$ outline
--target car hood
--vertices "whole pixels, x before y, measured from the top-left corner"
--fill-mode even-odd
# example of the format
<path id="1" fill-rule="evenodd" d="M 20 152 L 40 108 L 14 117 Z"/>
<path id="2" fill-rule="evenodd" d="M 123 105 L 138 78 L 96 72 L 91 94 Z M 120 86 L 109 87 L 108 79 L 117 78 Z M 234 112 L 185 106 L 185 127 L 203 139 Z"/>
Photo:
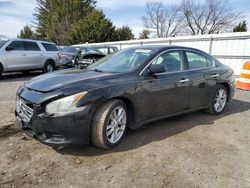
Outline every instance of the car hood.
<path id="1" fill-rule="evenodd" d="M 39 76 L 32 79 L 28 82 L 25 86 L 30 89 L 41 92 L 48 92 L 56 90 L 79 85 L 84 86 L 84 84 L 89 86 L 92 85 L 92 87 L 96 87 L 100 80 L 101 81 L 108 80 L 108 79 L 112 80 L 117 78 L 121 76 L 121 74 L 105 73 L 101 72 L 89 71 L 78 69 L 69 69 L 67 70 L 57 71 L 53 73 L 50 73 Z"/>

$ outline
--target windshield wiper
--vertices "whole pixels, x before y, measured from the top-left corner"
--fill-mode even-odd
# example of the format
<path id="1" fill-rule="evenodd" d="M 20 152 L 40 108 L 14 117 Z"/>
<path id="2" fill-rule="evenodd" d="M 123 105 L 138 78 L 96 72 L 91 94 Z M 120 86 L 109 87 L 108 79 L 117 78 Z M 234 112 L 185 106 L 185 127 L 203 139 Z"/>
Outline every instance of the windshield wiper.
<path id="1" fill-rule="evenodd" d="M 100 72 L 104 72 L 102 70 L 98 69 L 94 69 L 91 71 Z"/>
<path id="2" fill-rule="evenodd" d="M 88 71 L 92 71 L 104 73 L 121 73 L 119 72 L 118 72 L 104 71 L 99 69 L 92 69 Z"/>

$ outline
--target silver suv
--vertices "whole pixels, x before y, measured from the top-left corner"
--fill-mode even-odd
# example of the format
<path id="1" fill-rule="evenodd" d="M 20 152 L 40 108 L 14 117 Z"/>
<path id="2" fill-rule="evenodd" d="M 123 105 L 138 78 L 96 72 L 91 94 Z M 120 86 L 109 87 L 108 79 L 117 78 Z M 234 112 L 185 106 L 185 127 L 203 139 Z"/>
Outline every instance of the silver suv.
<path id="1" fill-rule="evenodd" d="M 36 70 L 42 70 L 45 72 L 49 72 L 53 71 L 60 66 L 60 55 L 57 48 L 54 43 L 44 41 L 40 41 L 23 39 L 9 39 L 11 40 L 0 41 L 0 75 L 5 72 L 23 71 Z"/>

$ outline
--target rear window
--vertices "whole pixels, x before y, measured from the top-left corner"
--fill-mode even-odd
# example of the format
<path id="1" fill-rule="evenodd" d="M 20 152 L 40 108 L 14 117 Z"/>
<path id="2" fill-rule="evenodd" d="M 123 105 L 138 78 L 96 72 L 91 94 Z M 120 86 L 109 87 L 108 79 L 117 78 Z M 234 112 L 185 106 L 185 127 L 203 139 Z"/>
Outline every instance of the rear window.
<path id="1" fill-rule="evenodd" d="M 57 47 L 53 44 L 47 43 L 42 43 L 43 47 L 47 50 L 45 51 L 58 51 Z"/>
<path id="2" fill-rule="evenodd" d="M 212 60 L 211 60 L 208 58 L 202 55 L 195 52 L 186 52 L 186 54 L 189 66 L 189 69 L 197 69 L 201 68 L 212 67 Z"/>
<path id="3" fill-rule="evenodd" d="M 40 49 L 36 42 L 33 42 L 25 41 L 23 42 L 25 51 L 40 51 Z"/>

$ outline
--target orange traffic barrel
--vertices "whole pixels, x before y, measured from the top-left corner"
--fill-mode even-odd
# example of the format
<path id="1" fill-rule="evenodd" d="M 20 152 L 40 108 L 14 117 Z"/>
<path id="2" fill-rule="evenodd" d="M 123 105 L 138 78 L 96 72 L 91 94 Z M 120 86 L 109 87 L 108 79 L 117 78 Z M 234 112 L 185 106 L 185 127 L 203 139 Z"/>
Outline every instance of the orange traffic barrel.
<path id="1" fill-rule="evenodd" d="M 236 88 L 244 90 L 246 90 L 250 91 L 250 61 L 248 61 L 244 63 L 243 68 L 241 73 L 240 78 L 236 83 Z"/>

